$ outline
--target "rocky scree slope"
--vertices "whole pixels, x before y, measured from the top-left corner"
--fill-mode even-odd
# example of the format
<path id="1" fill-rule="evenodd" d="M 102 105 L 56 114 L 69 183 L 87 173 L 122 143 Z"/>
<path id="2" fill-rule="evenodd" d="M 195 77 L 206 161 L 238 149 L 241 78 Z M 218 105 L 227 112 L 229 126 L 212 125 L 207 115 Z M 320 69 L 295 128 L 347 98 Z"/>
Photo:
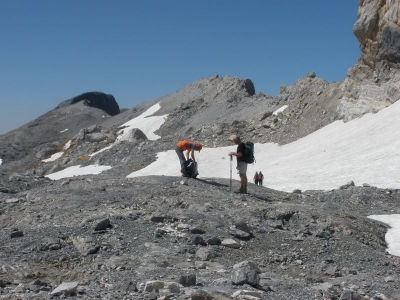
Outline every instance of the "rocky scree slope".
<path id="1" fill-rule="evenodd" d="M 342 299 L 350 293 L 353 299 L 397 299 L 399 295 L 400 259 L 385 253 L 384 235 L 387 229 L 386 225 L 367 219 L 368 215 L 386 212 L 399 213 L 400 191 L 370 187 L 355 187 L 350 184 L 329 192 L 313 191 L 286 193 L 254 186 L 251 195 L 242 196 L 229 193 L 229 181 L 216 179 L 202 180 L 182 180 L 176 177 L 153 177 L 129 179 L 105 175 L 87 176 L 48 183 L 17 194 L 0 193 L 0 299 L 47 299 L 57 297 L 51 294 L 63 281 L 73 284 L 75 289 L 63 291 L 72 295 L 70 299 L 154 299 L 162 297 L 177 299 L 230 299 L 235 292 L 248 290 L 259 299 Z"/>
<path id="2" fill-rule="evenodd" d="M 0 136 L 0 157 L 3 159 L 2 172 L 13 171 L 21 172 L 21 170 L 35 167 L 36 163 L 42 159 L 47 158 L 52 154 L 60 151 L 67 141 L 77 134 L 81 129 L 103 121 L 105 119 L 109 118 L 111 114 L 119 113 L 119 107 L 113 96 L 97 92 L 89 92 L 62 102 L 59 106 L 36 119 L 19 128 L 8 133 Z M 107 110 L 110 114 L 106 113 Z"/>

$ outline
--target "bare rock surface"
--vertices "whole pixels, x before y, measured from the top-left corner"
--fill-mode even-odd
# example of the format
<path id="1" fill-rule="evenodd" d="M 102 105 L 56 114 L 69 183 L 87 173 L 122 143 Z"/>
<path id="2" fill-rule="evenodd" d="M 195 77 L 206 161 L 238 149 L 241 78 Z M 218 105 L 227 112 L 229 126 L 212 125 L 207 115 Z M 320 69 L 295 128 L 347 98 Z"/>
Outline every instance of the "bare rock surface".
<path id="1" fill-rule="evenodd" d="M 40 186 L 15 194 L 20 202 L 6 202 L 7 193 L 0 193 L 0 279 L 2 286 L 0 296 L 14 295 L 16 290 L 23 294 L 50 293 L 63 282 L 79 282 L 75 297 L 112 297 L 131 299 L 146 297 L 162 297 L 174 294 L 176 299 L 184 299 L 192 294 L 196 297 L 230 297 L 239 290 L 253 291 L 236 293 L 234 297 L 260 295 L 266 299 L 308 299 L 330 295 L 350 295 L 361 294 L 371 298 L 378 292 L 390 299 L 400 288 L 396 275 L 400 274 L 400 259 L 385 252 L 385 240 L 386 226 L 367 218 L 368 215 L 385 212 L 399 213 L 400 191 L 352 186 L 327 192 L 317 191 L 304 191 L 300 194 L 275 191 L 264 187 L 252 186 L 244 202 L 241 195 L 229 194 L 229 181 L 217 179 L 199 180 L 189 179 L 187 185 L 181 185 L 179 177 L 159 176 L 129 179 L 102 174 L 97 177 L 85 176 L 64 181 L 45 181 Z M 232 226 L 248 229 L 253 235 L 251 239 L 240 241 L 241 248 L 230 248 L 212 241 L 230 239 Z M 16 238 L 9 237 L 15 228 L 23 232 L 23 236 Z M 35 288 L 29 284 L 34 280 L 40 280 L 45 286 Z M 193 243 L 195 236 L 201 236 L 206 245 Z M 280 227 L 270 225 L 279 221 Z M 101 230 L 93 230 L 100 224 Z"/>

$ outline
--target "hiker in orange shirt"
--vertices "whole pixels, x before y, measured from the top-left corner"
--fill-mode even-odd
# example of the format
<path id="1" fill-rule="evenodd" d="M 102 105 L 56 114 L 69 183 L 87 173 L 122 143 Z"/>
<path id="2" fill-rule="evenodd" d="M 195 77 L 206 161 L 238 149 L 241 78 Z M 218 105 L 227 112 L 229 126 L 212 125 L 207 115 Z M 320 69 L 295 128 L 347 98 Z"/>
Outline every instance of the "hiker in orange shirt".
<path id="1" fill-rule="evenodd" d="M 184 176 L 188 176 L 187 172 L 186 171 L 186 162 L 189 158 L 189 153 L 194 162 L 195 161 L 194 150 L 201 152 L 200 151 L 202 148 L 202 144 L 193 142 L 194 141 L 187 140 L 183 140 L 179 142 L 178 142 L 175 150 L 179 158 L 181 167 L 181 172 Z M 183 151 L 186 151 L 186 159 L 184 153 L 183 155 Z"/>

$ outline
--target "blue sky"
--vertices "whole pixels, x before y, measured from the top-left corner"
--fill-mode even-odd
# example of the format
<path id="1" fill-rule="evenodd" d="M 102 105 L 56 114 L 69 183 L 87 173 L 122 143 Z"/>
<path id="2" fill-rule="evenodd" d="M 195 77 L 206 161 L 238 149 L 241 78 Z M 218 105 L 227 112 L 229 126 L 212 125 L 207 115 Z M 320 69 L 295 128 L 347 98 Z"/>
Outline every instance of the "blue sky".
<path id="1" fill-rule="evenodd" d="M 0 7 L 0 135 L 34 119 L 58 105 L 62 101 L 87 91 L 100 91 L 114 95 L 121 108 L 130 108 L 141 102 L 155 99 L 166 94 L 171 94 L 185 85 L 203 77 L 209 77 L 219 74 L 253 79 L 257 92 L 273 95 L 277 94 L 281 84 L 292 85 L 294 81 L 312 71 L 328 81 L 339 81 L 345 78 L 346 71 L 360 58 L 358 43 L 352 32 L 352 27 L 357 19 L 357 0 L 320 1 L 316 0 L 255 0 L 251 1 L 235 0 L 151 0 L 135 1 L 73 0 L 65 1 L 43 0 L 34 1 L 22 0 L 2 0 Z"/>

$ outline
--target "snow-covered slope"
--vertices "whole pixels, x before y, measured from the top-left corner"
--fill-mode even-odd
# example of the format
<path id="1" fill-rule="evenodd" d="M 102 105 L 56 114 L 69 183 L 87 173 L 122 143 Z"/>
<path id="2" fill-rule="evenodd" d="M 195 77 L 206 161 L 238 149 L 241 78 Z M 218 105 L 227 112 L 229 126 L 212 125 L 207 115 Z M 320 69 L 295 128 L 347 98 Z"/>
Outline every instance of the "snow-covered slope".
<path id="1" fill-rule="evenodd" d="M 256 171 L 262 171 L 265 177 L 264 185 L 278 190 L 289 191 L 296 189 L 333 189 L 352 180 L 357 184 L 367 183 L 384 188 L 400 188 L 400 173 L 398 169 L 400 162 L 400 105 L 399 101 L 375 114 L 368 114 L 359 119 L 346 123 L 342 121 L 337 121 L 295 142 L 282 146 L 275 144 L 255 144 L 256 163 L 248 167 L 248 177 L 251 178 Z M 213 177 L 230 178 L 230 162 L 227 153 L 235 149 L 235 145 L 228 147 L 203 149 L 201 153 L 197 154 L 199 165 L 199 172 L 201 177 Z M 152 175 L 179 175 L 179 162 L 174 149 L 164 152 L 158 153 L 158 160 L 147 167 L 131 174 L 127 177 L 132 177 Z M 234 179 L 239 177 L 234 173 Z"/>

